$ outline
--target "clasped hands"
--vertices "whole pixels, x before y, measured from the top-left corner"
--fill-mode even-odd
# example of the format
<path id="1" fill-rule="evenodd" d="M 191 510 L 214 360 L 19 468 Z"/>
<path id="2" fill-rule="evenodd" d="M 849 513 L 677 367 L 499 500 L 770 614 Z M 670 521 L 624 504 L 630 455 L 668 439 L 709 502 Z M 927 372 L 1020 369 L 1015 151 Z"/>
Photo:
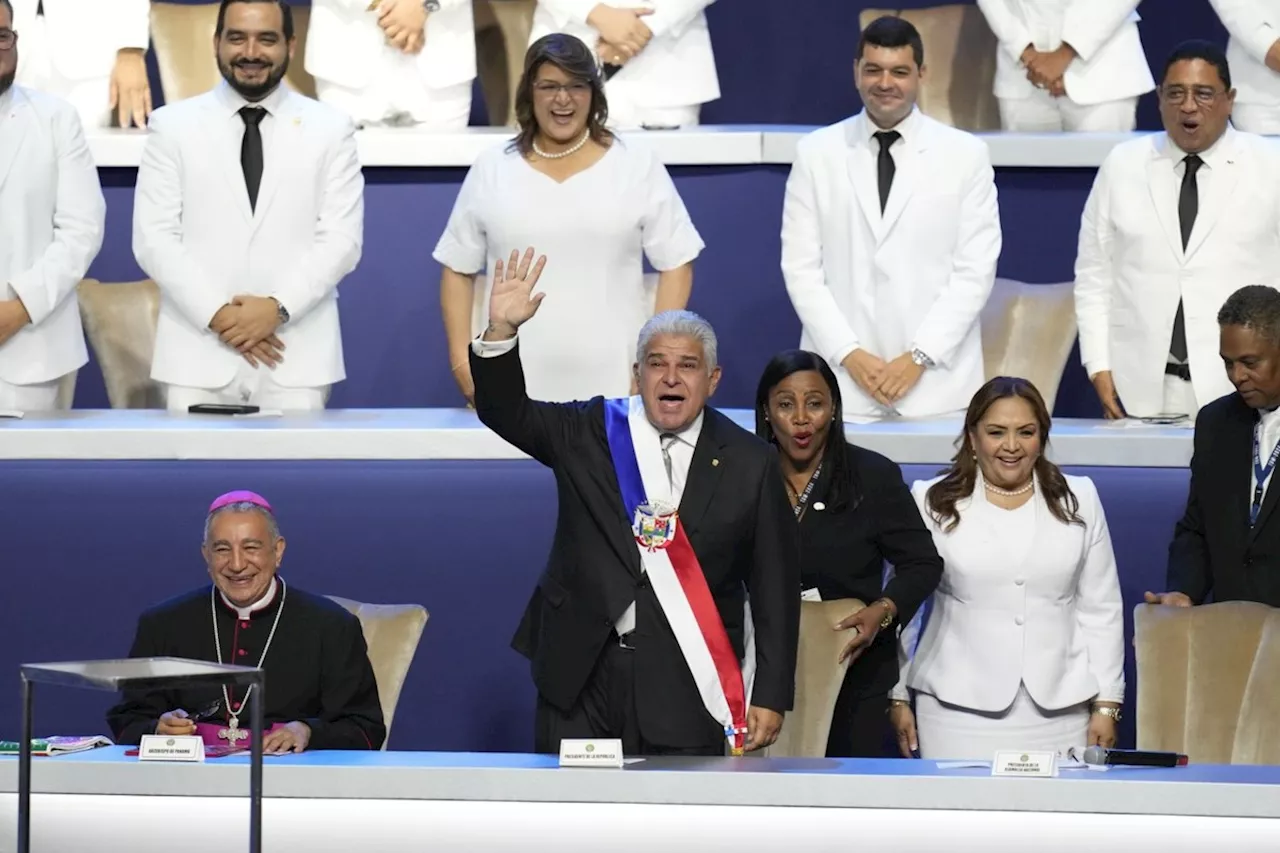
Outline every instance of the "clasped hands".
<path id="1" fill-rule="evenodd" d="M 242 294 L 234 297 L 232 301 L 218 310 L 209 324 L 209 328 L 219 335 L 222 342 L 236 350 L 255 368 L 262 364 L 272 369 L 283 360 L 284 343 L 274 334 L 280 325 L 279 304 L 274 298 Z"/>
<path id="2" fill-rule="evenodd" d="M 653 14 L 653 9 L 640 7 L 634 8 L 619 8 L 598 4 L 589 15 L 587 22 L 601 34 L 595 50 L 603 63 L 621 66 L 644 49 L 652 38 L 653 32 L 641 19 Z"/>
<path id="3" fill-rule="evenodd" d="M 422 0 L 373 0 L 368 7 L 368 11 L 377 12 L 377 23 L 382 29 L 388 43 L 403 53 L 414 54 L 420 53 L 425 44 L 425 30 L 428 14 Z"/>
<path id="4" fill-rule="evenodd" d="M 862 349 L 856 349 L 841 362 L 857 384 L 870 396 L 886 408 L 893 409 L 894 403 L 902 398 L 912 389 L 923 373 L 924 367 L 915 363 L 910 352 L 904 353 L 888 362 Z"/>
<path id="5" fill-rule="evenodd" d="M 1026 71 L 1026 78 L 1038 88 L 1048 90 L 1053 97 L 1063 97 L 1066 93 L 1064 79 L 1065 71 L 1076 56 L 1076 51 L 1068 44 L 1064 43 L 1052 51 L 1042 52 L 1029 45 L 1023 51 L 1020 60 Z"/>

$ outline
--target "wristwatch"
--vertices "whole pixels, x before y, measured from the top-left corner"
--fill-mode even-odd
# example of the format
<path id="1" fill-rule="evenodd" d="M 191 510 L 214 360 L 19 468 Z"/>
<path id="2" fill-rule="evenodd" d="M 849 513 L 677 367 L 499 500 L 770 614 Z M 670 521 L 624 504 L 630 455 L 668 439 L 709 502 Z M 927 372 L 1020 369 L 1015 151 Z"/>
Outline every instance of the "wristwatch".
<path id="1" fill-rule="evenodd" d="M 281 325 L 286 324 L 290 319 L 290 315 L 288 311 L 280 301 L 280 300 L 274 297 L 270 297 L 277 303 L 277 315 Z"/>
<path id="2" fill-rule="evenodd" d="M 1121 718 L 1121 712 L 1120 708 L 1107 706 L 1096 706 L 1091 709 L 1091 713 L 1112 718 L 1114 721 L 1119 722 Z"/>
<path id="3" fill-rule="evenodd" d="M 425 0 L 424 7 L 426 12 L 431 13 L 439 12 L 441 8 L 440 0 Z"/>
<path id="4" fill-rule="evenodd" d="M 919 348 L 913 348 L 911 352 L 911 356 L 913 363 L 920 367 L 931 368 L 935 366 L 935 362 Z"/>
<path id="5" fill-rule="evenodd" d="M 889 600 L 885 598 L 881 598 L 872 604 L 884 604 L 886 612 L 879 625 L 879 630 L 883 630 L 887 628 L 893 623 L 894 619 L 893 610 Z"/>

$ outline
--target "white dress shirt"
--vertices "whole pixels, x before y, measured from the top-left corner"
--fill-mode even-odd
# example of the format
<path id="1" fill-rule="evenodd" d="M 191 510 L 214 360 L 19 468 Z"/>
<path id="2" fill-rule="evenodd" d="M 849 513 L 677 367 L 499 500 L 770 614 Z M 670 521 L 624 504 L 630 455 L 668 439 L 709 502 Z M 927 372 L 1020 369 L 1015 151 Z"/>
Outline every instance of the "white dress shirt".
<path id="1" fill-rule="evenodd" d="M 704 419 L 704 414 L 700 412 L 690 425 L 678 433 L 668 450 L 672 463 L 670 489 L 661 494 L 647 494 L 646 498 L 651 504 L 660 503 L 672 507 L 678 507 L 682 498 L 694 452 Z M 661 447 L 663 431 L 654 426 L 647 416 L 640 395 L 630 397 L 628 421 L 633 444 L 639 450 L 647 443 Z M 478 338 L 473 341 L 473 352 L 483 358 L 490 358 L 510 352 L 516 345 L 517 337 L 501 341 L 488 341 Z M 625 635 L 635 629 L 635 606 L 634 601 L 614 625 L 618 635 Z M 660 482 L 666 479 L 665 470 L 660 478 L 652 478 Z M 644 460 L 638 452 L 638 460 L 643 466 Z"/>
<path id="2" fill-rule="evenodd" d="M 1280 408 L 1269 410 L 1259 410 L 1261 429 L 1261 433 L 1259 445 L 1259 462 L 1265 467 L 1280 438 Z M 1249 500 L 1251 506 L 1257 484 L 1256 470 L 1252 464 L 1251 454 Z M 1263 497 L 1274 475 L 1274 469 L 1268 475 L 1263 484 Z"/>

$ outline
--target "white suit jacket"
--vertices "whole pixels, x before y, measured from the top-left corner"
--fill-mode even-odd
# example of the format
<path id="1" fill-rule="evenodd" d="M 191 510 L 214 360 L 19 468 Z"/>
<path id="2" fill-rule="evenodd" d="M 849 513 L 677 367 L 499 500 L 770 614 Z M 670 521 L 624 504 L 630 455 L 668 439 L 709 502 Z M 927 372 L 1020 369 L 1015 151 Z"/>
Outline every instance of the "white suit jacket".
<path id="1" fill-rule="evenodd" d="M 964 409 L 985 378 L 978 318 L 993 285 L 1001 239 L 994 175 L 986 145 L 973 135 L 940 124 L 916 111 L 898 126 L 904 138 L 891 148 L 897 170 L 884 214 L 880 212 L 877 173 L 878 143 L 870 137 L 875 128 L 864 113 L 810 134 L 801 141 L 786 188 L 782 230 L 782 270 L 790 299 L 803 325 L 801 346 L 825 356 L 838 376 L 846 415 L 873 415 L 885 412 L 854 383 L 839 362 L 857 347 L 889 360 L 917 347 L 937 363 L 895 407 L 905 416 L 925 416 Z"/>
<path id="2" fill-rule="evenodd" d="M 387 39 L 377 23 L 377 12 L 368 10 L 369 0 L 313 0 L 306 47 L 305 69 L 315 77 L 349 88 L 359 88 L 369 85 Z M 445 88 L 474 79 L 476 75 L 476 55 L 472 0 L 441 0 L 441 10 L 428 15 L 425 31 L 426 40 L 416 64 L 422 80 L 432 89 Z"/>
<path id="3" fill-rule="evenodd" d="M 1273 105 L 1280 104 L 1280 75 L 1265 66 L 1265 57 L 1272 44 L 1280 37 L 1280 0 L 1209 0 L 1230 35 L 1227 50 L 1227 57 L 1233 85 L 1237 90 L 1237 99 L 1240 103 Z"/>
<path id="4" fill-rule="evenodd" d="M 150 33 L 150 0 L 43 0 L 45 22 L 52 47 L 52 64 L 62 76 L 76 81 L 109 76 L 114 68 L 118 51 L 127 48 L 148 49 Z M 21 35 L 24 29 L 34 29 L 40 0 L 11 0 L 14 12 L 14 30 Z"/>
<path id="5" fill-rule="evenodd" d="M 31 384 L 54 380 L 82 366 L 88 360 L 75 291 L 101 246 L 104 232 L 105 204 L 96 169 L 75 110 L 60 99 L 16 86 L 0 97 L 0 283 L 5 301 L 20 297 L 33 322 L 0 346 L 0 379 L 13 384 Z"/>
<path id="6" fill-rule="evenodd" d="M 629 8 L 647 6 L 655 13 L 642 19 L 653 33 L 653 38 L 643 51 L 628 62 L 608 83 L 610 90 L 625 92 L 629 101 L 648 107 L 677 107 L 703 104 L 720 98 L 720 90 L 708 24 L 704 10 L 715 0 L 612 0 L 604 5 Z M 578 37 L 594 52 L 600 35 L 585 21 L 598 0 L 538 0 L 531 33 L 531 43 L 550 33 L 560 32 Z"/>
<path id="7" fill-rule="evenodd" d="M 1010 548 L 1003 533 L 1004 520 L 993 513 L 980 474 L 972 496 L 957 503 L 962 521 L 949 534 L 929 516 L 925 499 L 928 489 L 942 478 L 914 483 L 912 492 L 946 565 L 923 634 L 917 634 L 919 618 L 900 633 L 902 676 L 891 696 L 906 699 L 907 687 L 969 710 L 999 712 L 1013 704 L 1021 683 L 1040 707 L 1055 711 L 1090 700 L 1121 702 L 1124 696 L 1123 608 L 1116 564 L 1105 516 L 1094 484 L 1088 477 L 1066 476 L 1067 483 L 1080 503 L 1078 513 L 1085 524 L 1064 524 L 1052 515 L 1038 488 L 1032 502 L 1033 535 L 1016 539 L 1027 547 Z"/>
<path id="8" fill-rule="evenodd" d="M 1055 50 L 1065 41 L 1077 51 L 1077 57 L 1068 66 L 1063 77 L 1068 97 L 1077 104 L 1088 105 L 1134 97 L 1153 90 L 1155 84 L 1144 53 L 1137 27 L 1139 18 L 1135 11 L 1140 0 L 978 0 L 978 4 L 999 42 L 994 93 L 998 98 L 1016 99 L 1030 97 L 1034 89 L 1020 63 L 1020 57 L 1028 44 L 1041 51 Z"/>
<path id="9" fill-rule="evenodd" d="M 1195 397 L 1201 405 L 1232 392 L 1219 356 L 1218 311 L 1229 295 L 1246 284 L 1280 285 L 1280 171 L 1280 148 L 1265 138 L 1228 128 L 1218 143 L 1202 155 L 1206 165 L 1199 173 L 1199 209 L 1186 251 L 1182 247 L 1178 205 L 1181 180 L 1175 168 L 1183 155 L 1163 132 L 1116 145 L 1102 164 L 1083 212 L 1075 270 L 1075 300 L 1082 360 L 1089 375 L 1111 369 L 1121 402 L 1132 416 L 1150 416 L 1162 412 L 1164 374 L 1179 298 L 1183 301 L 1189 360 Z"/>
<path id="10" fill-rule="evenodd" d="M 159 284 L 162 297 L 151 377 L 160 382 L 213 389 L 231 382 L 243 359 L 207 328 L 214 314 L 237 293 L 276 297 L 292 316 L 277 332 L 286 347 L 283 360 L 272 375 L 284 387 L 318 387 L 345 379 L 336 288 L 361 258 L 363 227 L 363 182 L 351 120 L 337 111 L 280 86 L 264 103 L 273 116 L 263 123 L 265 166 L 256 207 L 251 210 L 239 157 L 243 124 L 236 111 L 245 103 L 223 82 L 214 91 L 160 108 L 152 115 L 148 140 L 139 166 L 134 205 L 133 248 L 140 267 Z"/>

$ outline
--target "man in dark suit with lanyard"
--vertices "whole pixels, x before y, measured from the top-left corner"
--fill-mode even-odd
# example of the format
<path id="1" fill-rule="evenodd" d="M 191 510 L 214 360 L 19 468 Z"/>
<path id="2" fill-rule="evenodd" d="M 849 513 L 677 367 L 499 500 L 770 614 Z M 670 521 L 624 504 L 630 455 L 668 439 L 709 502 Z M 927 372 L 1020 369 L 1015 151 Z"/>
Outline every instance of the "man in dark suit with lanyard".
<path id="1" fill-rule="evenodd" d="M 1271 483 L 1280 454 L 1280 291 L 1268 286 L 1251 285 L 1234 292 L 1219 310 L 1220 352 L 1235 393 L 1215 400 L 1201 410 L 1196 420 L 1190 490 L 1184 516 L 1177 524 L 1170 550 L 1166 593 L 1146 593 L 1147 603 L 1183 606 L 1202 604 L 1212 593 L 1214 601 L 1245 600 L 1280 608 L 1280 516 L 1275 510 L 1280 498 L 1280 488 Z"/>
<path id="2" fill-rule="evenodd" d="M 560 511 L 552 551 L 512 644 L 531 661 L 538 698 L 535 722 L 537 752 L 557 752 L 564 738 L 620 738 L 626 754 L 724 755 L 766 747 L 774 741 L 793 698 L 800 595 L 797 534 L 773 449 L 705 404 L 720 378 L 714 332 L 704 319 L 684 310 L 658 314 L 641 331 L 634 374 L 641 393 L 629 399 L 553 404 L 531 401 L 525 392 L 516 329 L 535 315 L 544 294 L 532 293 L 545 262 L 530 250 L 496 266 L 487 330 L 471 347 L 476 409 L 486 426 L 555 472 Z"/>

